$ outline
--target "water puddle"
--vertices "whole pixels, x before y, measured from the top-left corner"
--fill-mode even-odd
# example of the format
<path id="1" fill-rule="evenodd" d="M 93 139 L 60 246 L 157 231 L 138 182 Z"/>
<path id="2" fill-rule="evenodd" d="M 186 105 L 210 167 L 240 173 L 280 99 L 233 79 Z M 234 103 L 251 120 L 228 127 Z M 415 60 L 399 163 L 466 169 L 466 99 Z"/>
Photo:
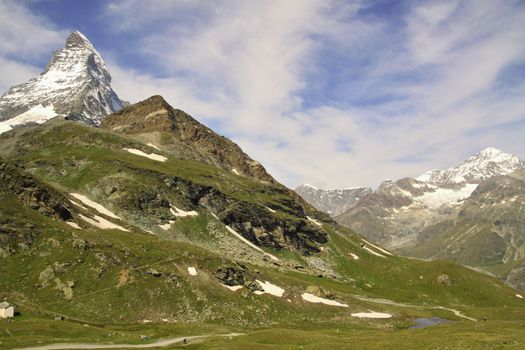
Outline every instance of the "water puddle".
<path id="1" fill-rule="evenodd" d="M 445 319 L 444 319 L 437 317 L 434 317 L 430 318 L 418 318 L 412 321 L 416 323 L 408 328 L 413 329 L 420 329 L 440 324 L 448 323 L 452 322 L 452 321 Z"/>

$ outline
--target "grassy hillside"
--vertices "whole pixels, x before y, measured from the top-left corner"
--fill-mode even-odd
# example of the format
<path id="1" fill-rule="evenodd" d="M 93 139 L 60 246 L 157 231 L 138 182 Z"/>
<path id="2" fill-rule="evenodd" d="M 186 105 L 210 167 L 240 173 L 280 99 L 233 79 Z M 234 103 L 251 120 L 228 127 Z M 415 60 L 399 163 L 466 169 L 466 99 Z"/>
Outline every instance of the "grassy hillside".
<path id="1" fill-rule="evenodd" d="M 24 195 L 13 193 L 10 186 L 0 187 L 0 241 L 3 249 L 0 258 L 0 297 L 14 304 L 22 315 L 11 324 L 0 324 L 0 340 L 9 348 L 20 345 L 71 340 L 128 342 L 144 332 L 154 338 L 180 334 L 239 331 L 247 334 L 233 340 L 211 340 L 202 347 L 244 347 L 248 341 L 277 347 L 268 337 L 278 328 L 283 335 L 282 347 L 302 344 L 306 338 L 326 349 L 355 337 L 357 344 L 367 344 L 380 331 L 386 330 L 393 343 L 401 343 L 404 336 L 420 337 L 420 333 L 405 330 L 414 318 L 438 316 L 459 322 L 422 331 L 438 339 L 445 334 L 468 333 L 473 345 L 482 341 L 475 336 L 486 331 L 478 319 L 487 318 L 502 332 L 486 341 L 501 341 L 521 338 L 525 315 L 524 301 L 516 296 L 516 291 L 494 278 L 448 262 L 429 262 L 398 257 L 375 247 L 299 200 L 280 185 L 196 161 L 179 159 L 176 152 L 158 143 L 153 147 L 138 137 L 92 128 L 70 121 L 53 121 L 40 126 L 12 131 L 0 136 L 0 153 L 8 166 L 18 169 L 8 180 L 17 184 L 20 178 L 32 178 L 39 192 L 50 193 L 51 200 L 28 201 Z M 306 293 L 348 305 L 340 307 L 309 303 L 301 296 Z M 285 290 L 281 297 L 259 293 L 262 289 L 257 280 L 269 282 Z M 113 213 L 115 218 L 72 197 L 71 193 L 82 194 Z M 388 319 L 361 319 L 351 314 L 371 311 L 392 314 Z M 126 152 L 126 148 L 167 157 L 165 162 Z M 70 215 L 53 215 L 47 209 L 59 203 Z M 120 228 L 102 229 L 91 222 L 103 219 Z M 232 234 L 227 225 L 261 250 L 256 249 Z M 176 216 L 173 207 L 186 213 L 197 212 L 192 216 Z M 235 292 L 225 287 L 223 283 L 244 286 Z M 65 316 L 67 321 L 50 321 L 56 314 Z M 19 337 L 20 330 L 26 330 L 31 337 Z M 510 338 L 508 329 L 515 327 L 516 333 Z M 195 268 L 197 275 L 193 276 L 188 268 Z"/>

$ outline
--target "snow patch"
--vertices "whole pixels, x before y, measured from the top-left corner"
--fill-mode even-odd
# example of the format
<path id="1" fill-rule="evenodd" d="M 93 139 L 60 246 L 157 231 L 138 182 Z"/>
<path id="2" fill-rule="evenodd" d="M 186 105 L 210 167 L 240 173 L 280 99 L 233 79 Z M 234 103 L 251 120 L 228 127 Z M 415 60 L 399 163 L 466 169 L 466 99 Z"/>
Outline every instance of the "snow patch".
<path id="1" fill-rule="evenodd" d="M 162 162 L 166 162 L 167 160 L 167 158 L 161 155 L 153 153 L 148 154 L 138 149 L 124 148 L 124 150 L 130 153 L 144 157 L 154 160 Z"/>
<path id="2" fill-rule="evenodd" d="M 178 217 L 197 216 L 198 214 L 198 212 L 191 210 L 193 211 L 185 211 L 178 208 L 172 205 L 170 209 L 170 211 L 174 216 Z"/>
<path id="3" fill-rule="evenodd" d="M 94 209 L 100 213 L 107 216 L 120 220 L 120 218 L 116 215 L 110 211 L 108 210 L 103 206 L 91 200 L 85 196 L 77 193 L 70 193 L 71 196 L 79 200 L 84 204 Z M 73 205 L 74 204 L 76 203 L 72 201 Z"/>
<path id="4" fill-rule="evenodd" d="M 241 175 L 241 173 L 235 168 L 234 167 L 231 171 L 235 174 L 237 175 Z"/>
<path id="5" fill-rule="evenodd" d="M 175 222 L 171 220 L 170 219 L 169 223 L 161 225 L 158 225 L 161 229 L 166 230 L 166 231 L 170 229 L 172 224 Z"/>
<path id="6" fill-rule="evenodd" d="M 160 151 L 161 149 L 157 146 L 151 143 L 147 143 L 147 145 L 155 149 Z"/>
<path id="7" fill-rule="evenodd" d="M 83 220 L 96 227 L 103 229 L 117 229 L 123 231 L 128 232 L 130 231 L 121 226 L 115 224 L 97 215 L 94 216 L 94 219 L 89 218 L 81 214 L 78 215 L 83 219 Z"/>
<path id="8" fill-rule="evenodd" d="M 243 286 L 242 285 L 238 285 L 232 286 L 226 285 L 221 283 L 222 286 L 230 290 L 230 291 L 234 291 L 234 292 L 238 290 L 243 288 Z"/>
<path id="9" fill-rule="evenodd" d="M 515 294 L 516 297 L 522 299 L 523 299 L 523 296 L 519 294 Z"/>
<path id="10" fill-rule="evenodd" d="M 301 296 L 303 300 L 313 303 L 321 303 L 326 305 L 344 307 L 348 307 L 348 305 L 347 304 L 343 304 L 339 302 L 332 300 L 319 297 L 309 293 L 303 293 Z"/>
<path id="11" fill-rule="evenodd" d="M 77 224 L 74 222 L 66 221 L 66 225 L 67 224 L 72 227 L 76 229 L 81 229 L 81 227 Z"/>
<path id="12" fill-rule="evenodd" d="M 265 208 L 269 211 L 273 213 L 277 212 L 276 211 L 266 206 Z"/>
<path id="13" fill-rule="evenodd" d="M 28 123 L 32 123 L 41 124 L 49 120 L 58 115 L 55 111 L 53 105 L 51 104 L 45 107 L 40 104 L 33 107 L 27 111 L 15 117 L 5 121 L 0 122 L 0 134 L 8 131 L 12 129 L 17 126 L 23 125 Z"/>
<path id="14" fill-rule="evenodd" d="M 363 249 L 367 250 L 369 252 L 374 255 L 385 258 L 387 257 L 383 255 L 379 253 L 378 253 L 366 246 L 363 246 Z"/>
<path id="15" fill-rule="evenodd" d="M 198 274 L 198 273 L 195 267 L 188 267 L 187 269 L 189 274 L 192 276 L 197 276 Z"/>
<path id="16" fill-rule="evenodd" d="M 359 258 L 360 257 L 353 253 L 350 253 L 351 257 L 355 260 L 358 260 Z"/>
<path id="17" fill-rule="evenodd" d="M 263 281 L 257 280 L 255 281 L 262 287 L 263 291 L 255 291 L 254 293 L 258 295 L 267 294 L 273 295 L 278 297 L 282 297 L 283 293 L 284 295 L 285 290 L 276 285 L 273 284 L 267 281 L 261 282 Z"/>
<path id="18" fill-rule="evenodd" d="M 322 227 L 322 223 L 315 219 L 308 216 L 307 215 L 307 219 L 311 222 L 320 227 Z"/>
<path id="19" fill-rule="evenodd" d="M 444 204 L 452 204 L 465 199 L 468 198 L 477 187 L 477 184 L 465 184 L 461 189 L 457 190 L 445 188 L 438 188 L 432 192 L 425 192 L 423 195 L 413 198 L 418 202 L 430 208 L 438 208 Z"/>
<path id="20" fill-rule="evenodd" d="M 361 318 L 366 318 L 383 319 L 387 319 L 392 317 L 392 315 L 387 313 L 382 313 L 371 311 L 369 312 L 364 312 L 356 313 L 352 313 L 351 316 Z"/>
<path id="21" fill-rule="evenodd" d="M 393 254 L 378 246 L 364 239 L 361 239 L 369 245 L 380 251 L 385 254 L 392 256 L 393 256 Z"/>

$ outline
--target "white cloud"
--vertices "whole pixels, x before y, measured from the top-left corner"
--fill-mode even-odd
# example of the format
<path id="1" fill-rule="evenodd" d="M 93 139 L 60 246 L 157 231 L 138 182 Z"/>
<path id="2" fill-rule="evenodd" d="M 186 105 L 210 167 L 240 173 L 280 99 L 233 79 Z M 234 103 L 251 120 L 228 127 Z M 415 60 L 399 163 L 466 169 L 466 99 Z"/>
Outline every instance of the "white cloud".
<path id="1" fill-rule="evenodd" d="M 44 18 L 33 14 L 25 7 L 19 3 L 7 0 L 0 0 L 0 91 L 4 91 L 13 85 L 21 83 L 38 74 L 42 69 L 37 67 L 33 62 L 49 55 L 50 55 L 53 49 L 62 46 L 66 32 L 56 29 L 55 26 Z"/>
<path id="2" fill-rule="evenodd" d="M 219 126 L 251 155 L 262 162 L 278 179 L 292 186 L 302 182 L 328 187 L 376 184 L 384 179 L 416 175 L 430 168 L 449 166 L 488 144 L 523 154 L 522 149 L 502 136 L 501 125 L 524 119 L 523 87 L 516 86 L 513 95 L 502 95 L 497 83 L 502 71 L 514 63 L 523 63 L 525 44 L 525 9 L 517 3 L 496 4 L 489 1 L 456 1 L 415 3 L 393 24 L 390 18 L 359 16 L 366 3 L 352 3 L 343 8 L 339 2 L 314 1 L 258 2 L 227 1 L 210 3 L 205 1 L 176 3 L 159 0 L 156 10 L 142 8 L 139 1 L 113 1 L 108 8 L 109 17 L 119 11 L 119 18 L 133 18 L 130 13 L 145 13 L 137 25 L 130 21 L 118 22 L 116 30 L 138 31 L 150 24 L 161 23 L 151 32 L 145 32 L 138 45 L 143 55 L 154 61 L 166 77 L 162 79 L 143 74 L 140 86 L 129 95 L 139 99 L 138 91 L 158 89 L 172 103 L 200 119 Z M 303 93 L 311 87 L 336 89 L 338 100 L 327 99 L 322 104 L 310 108 Z M 138 77 L 122 69 L 115 78 L 116 85 L 133 86 Z M 334 81 L 348 75 L 348 81 L 332 87 L 332 81 L 324 73 L 335 76 Z M 371 104 L 348 103 L 368 97 L 379 101 Z M 337 67 L 325 66 L 336 61 Z"/>

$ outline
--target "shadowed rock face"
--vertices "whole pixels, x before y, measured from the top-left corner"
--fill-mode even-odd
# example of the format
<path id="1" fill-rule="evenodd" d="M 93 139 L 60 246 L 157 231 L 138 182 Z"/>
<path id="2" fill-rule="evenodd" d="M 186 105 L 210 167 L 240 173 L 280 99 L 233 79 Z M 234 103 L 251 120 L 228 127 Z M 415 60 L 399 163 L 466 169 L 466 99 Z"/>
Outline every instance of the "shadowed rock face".
<path id="1" fill-rule="evenodd" d="M 283 218 L 275 216 L 265 208 L 249 203 L 243 202 L 239 202 L 228 207 L 220 216 L 223 222 L 242 234 L 245 238 L 258 245 L 281 249 L 285 248 L 291 250 L 295 250 L 305 255 L 320 252 L 316 245 L 328 242 L 328 235 L 322 230 L 305 220 L 288 218 Z"/>
<path id="2" fill-rule="evenodd" d="M 0 193 L 3 192 L 15 195 L 19 198 L 29 207 L 38 211 L 47 216 L 64 220 L 68 220 L 72 218 L 70 211 L 61 204 L 65 200 L 57 193 L 53 190 L 46 188 L 38 181 L 30 175 L 24 172 L 20 169 L 12 165 L 7 163 L 0 157 Z"/>
<path id="3" fill-rule="evenodd" d="M 260 163 L 252 159 L 242 151 L 240 147 L 226 138 L 218 135 L 210 129 L 197 121 L 189 115 L 182 111 L 172 107 L 160 96 L 154 96 L 141 102 L 127 107 L 120 111 L 109 116 L 103 121 L 100 127 L 125 134 L 146 134 L 155 133 L 163 146 L 172 151 L 176 152 L 178 156 L 184 159 L 190 159 L 197 160 L 264 181 L 272 183 L 277 183 L 266 171 Z"/>

